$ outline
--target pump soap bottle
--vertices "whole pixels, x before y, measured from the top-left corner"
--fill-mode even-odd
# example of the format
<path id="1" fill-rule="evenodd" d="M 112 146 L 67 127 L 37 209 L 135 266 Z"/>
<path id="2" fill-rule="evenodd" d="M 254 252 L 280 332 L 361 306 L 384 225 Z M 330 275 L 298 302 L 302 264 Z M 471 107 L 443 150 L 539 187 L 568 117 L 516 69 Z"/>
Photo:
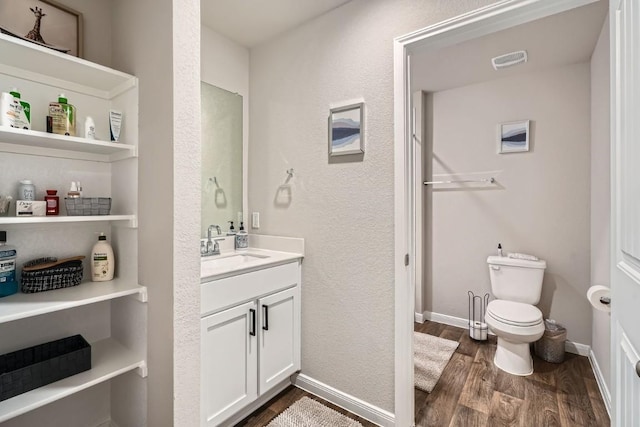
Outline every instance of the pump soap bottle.
<path id="1" fill-rule="evenodd" d="M 238 250 L 244 250 L 248 248 L 248 234 L 245 229 L 242 221 L 240 224 L 239 230 L 235 237 L 235 249 Z"/>
<path id="2" fill-rule="evenodd" d="M 92 281 L 108 281 L 113 280 L 114 274 L 115 260 L 113 250 L 110 244 L 106 240 L 104 233 L 100 233 L 99 240 L 93 247 L 91 255 L 91 271 Z"/>

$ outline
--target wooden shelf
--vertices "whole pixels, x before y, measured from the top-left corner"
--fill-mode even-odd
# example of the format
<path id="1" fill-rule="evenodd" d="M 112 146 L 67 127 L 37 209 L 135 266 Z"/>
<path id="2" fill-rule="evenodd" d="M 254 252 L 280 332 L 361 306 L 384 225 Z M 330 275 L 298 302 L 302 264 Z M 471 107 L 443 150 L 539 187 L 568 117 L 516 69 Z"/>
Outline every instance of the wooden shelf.
<path id="1" fill-rule="evenodd" d="M 128 221 L 130 227 L 134 228 L 137 227 L 137 219 L 136 215 L 92 215 L 90 216 L 49 216 L 27 217 L 15 217 L 11 216 L 5 217 L 0 217 L 0 225 L 25 224 L 63 223 L 92 222 L 98 222 L 107 221 L 111 222 L 124 221 Z"/>
<path id="2" fill-rule="evenodd" d="M 111 162 L 137 156 L 137 149 L 134 145 L 112 142 L 100 141 L 30 130 L 19 129 L 7 127 L 0 127 L 0 151 L 5 152 L 43 156 L 106 162 Z"/>
<path id="3" fill-rule="evenodd" d="M 137 77 L 70 55 L 61 53 L 48 48 L 0 33 L 0 52 L 2 52 L 2 64 L 0 64 L 0 73 L 14 76 L 19 78 L 33 81 L 106 99 L 111 99 L 115 96 L 137 85 Z"/>
<path id="4" fill-rule="evenodd" d="M 0 402 L 0 423 L 33 410 L 42 406 L 78 392 L 127 372 L 140 368 L 142 376 L 146 375 L 146 361 L 113 339 L 106 339 L 91 344 L 92 360 L 92 369 Z"/>
<path id="5" fill-rule="evenodd" d="M 146 287 L 138 285 L 137 283 L 120 279 L 107 282 L 84 282 L 77 286 L 68 288 L 29 294 L 19 293 L 0 299 L 0 324 L 16 320 L 72 308 L 131 295 L 139 295 L 142 301 L 146 301 Z"/>

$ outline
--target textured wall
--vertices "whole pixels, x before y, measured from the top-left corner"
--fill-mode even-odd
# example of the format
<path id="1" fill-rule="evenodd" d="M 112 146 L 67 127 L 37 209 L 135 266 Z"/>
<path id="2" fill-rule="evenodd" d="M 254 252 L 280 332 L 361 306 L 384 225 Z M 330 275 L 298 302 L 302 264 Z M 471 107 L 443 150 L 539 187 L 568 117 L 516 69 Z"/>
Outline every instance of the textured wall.
<path id="1" fill-rule="evenodd" d="M 386 410 L 394 411 L 394 372 L 393 163 L 393 38 L 493 2 L 492 1 L 354 0 L 251 51 L 251 109 L 249 167 L 249 211 L 261 212 L 261 228 L 250 232 L 305 238 L 306 257 L 303 263 L 302 318 L 302 370 L 307 375 Z M 365 102 L 365 155 L 348 162 L 327 158 L 327 121 L 330 105 L 362 97 Z M 295 177 L 284 187 L 287 168 L 295 168 Z"/>
<path id="2" fill-rule="evenodd" d="M 444 190 L 441 186 L 426 197 L 425 212 L 432 217 L 431 242 L 432 269 L 425 269 L 425 310 L 463 318 L 468 315 L 467 290 L 483 293 L 491 290 L 486 258 L 496 253 L 497 242 L 501 242 L 505 252 L 523 252 L 535 255 L 547 261 L 541 301 L 538 305 L 545 317 L 555 319 L 567 327 L 569 340 L 590 345 L 591 337 L 591 314 L 585 294 L 589 285 L 590 117 L 590 75 L 588 62 L 439 92 L 429 96 L 433 103 L 426 109 L 431 121 L 431 145 L 433 174 L 482 173 L 482 177 L 495 176 L 497 185 L 473 190 Z M 497 123 L 531 119 L 531 150 L 526 153 L 497 154 Z"/>
<path id="3" fill-rule="evenodd" d="M 609 82 L 609 27 L 607 18 L 591 60 L 591 166 L 591 284 L 610 286 L 610 163 Z M 607 385 L 611 390 L 610 343 L 610 334 L 611 322 L 609 314 L 593 309 L 592 347 L 595 357 L 605 379 Z"/>

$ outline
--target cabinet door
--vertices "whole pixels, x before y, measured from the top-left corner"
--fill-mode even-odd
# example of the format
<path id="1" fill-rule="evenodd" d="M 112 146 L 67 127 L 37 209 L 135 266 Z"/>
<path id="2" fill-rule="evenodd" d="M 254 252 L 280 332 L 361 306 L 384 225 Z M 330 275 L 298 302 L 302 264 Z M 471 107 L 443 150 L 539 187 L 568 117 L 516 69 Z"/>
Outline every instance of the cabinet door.
<path id="1" fill-rule="evenodd" d="M 201 364 L 202 368 L 201 401 L 201 426 L 215 426 L 257 398 L 257 335 L 256 302 L 249 302 L 209 316 L 201 319 Z"/>
<path id="2" fill-rule="evenodd" d="M 300 369 L 300 286 L 295 287 L 270 295 L 259 300 L 260 325 L 259 394 L 264 393 L 292 374 Z"/>

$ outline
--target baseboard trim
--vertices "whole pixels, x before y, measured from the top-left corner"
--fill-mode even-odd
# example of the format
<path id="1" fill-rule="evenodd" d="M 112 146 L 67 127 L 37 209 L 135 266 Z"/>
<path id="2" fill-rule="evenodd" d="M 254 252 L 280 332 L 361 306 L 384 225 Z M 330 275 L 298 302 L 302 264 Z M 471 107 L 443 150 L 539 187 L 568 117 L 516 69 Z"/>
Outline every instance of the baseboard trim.
<path id="1" fill-rule="evenodd" d="M 425 319 L 423 314 L 421 313 L 415 312 L 414 315 L 414 321 L 418 323 L 424 323 Z"/>
<path id="2" fill-rule="evenodd" d="M 433 312 L 425 311 L 422 316 L 423 320 L 428 320 L 465 329 L 468 329 L 468 320 L 461 318 L 442 314 Z M 565 351 L 574 354 L 589 357 L 591 350 L 590 346 L 584 344 L 567 341 L 565 343 Z M 489 330 L 489 335 L 495 335 L 490 329 Z M 416 312 L 416 319 L 419 314 Z"/>
<path id="3" fill-rule="evenodd" d="M 358 416 L 380 426 L 387 427 L 391 427 L 395 426 L 395 415 L 389 412 L 348 394 L 343 392 L 303 374 L 299 374 L 293 377 L 293 384 L 301 389 L 324 399 L 331 403 L 349 411 Z"/>
<path id="4" fill-rule="evenodd" d="M 611 395 L 594 353 L 591 349 L 588 357 L 592 367 L 593 372 L 606 408 L 610 418 L 611 418 Z"/>

